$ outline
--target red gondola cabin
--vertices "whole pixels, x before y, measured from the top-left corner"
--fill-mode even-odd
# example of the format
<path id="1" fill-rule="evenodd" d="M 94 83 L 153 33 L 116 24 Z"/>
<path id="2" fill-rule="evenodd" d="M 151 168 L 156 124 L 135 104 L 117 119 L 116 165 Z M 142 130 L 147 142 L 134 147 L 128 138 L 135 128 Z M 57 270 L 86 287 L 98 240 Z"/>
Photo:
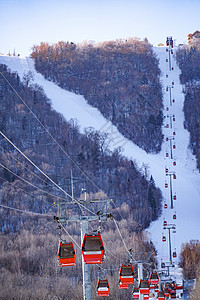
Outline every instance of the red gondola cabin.
<path id="1" fill-rule="evenodd" d="M 149 294 L 150 286 L 150 284 L 147 278 L 147 280 L 142 280 L 141 278 L 139 285 L 140 294 Z"/>
<path id="2" fill-rule="evenodd" d="M 159 291 L 159 286 L 157 285 L 155 285 L 155 287 L 154 291 L 157 292 Z"/>
<path id="3" fill-rule="evenodd" d="M 165 263 L 163 261 L 161 264 L 161 268 L 165 268 Z"/>
<path id="4" fill-rule="evenodd" d="M 163 226 L 167 226 L 167 221 L 165 220 L 164 219 Z"/>
<path id="5" fill-rule="evenodd" d="M 159 291 L 157 297 L 158 300 L 165 300 L 165 295 L 163 291 Z"/>
<path id="6" fill-rule="evenodd" d="M 175 281 L 174 286 L 174 287 L 176 290 L 180 290 L 183 289 L 183 285 L 181 284 L 177 284 Z"/>
<path id="7" fill-rule="evenodd" d="M 97 286 L 97 290 L 98 296 L 103 296 L 101 297 L 109 296 L 109 286 L 107 278 L 106 280 L 100 280 L 99 278 Z"/>
<path id="8" fill-rule="evenodd" d="M 164 291 L 165 297 L 169 297 L 169 292 L 168 288 L 165 288 Z"/>
<path id="9" fill-rule="evenodd" d="M 59 243 L 58 252 L 58 258 L 61 266 L 74 266 L 75 264 L 76 259 L 75 255 L 75 251 L 73 245 L 73 243 L 71 242 L 69 243 L 61 242 Z"/>
<path id="10" fill-rule="evenodd" d="M 150 276 L 150 284 L 153 285 L 157 285 L 159 282 L 159 277 L 157 272 L 152 272 Z"/>
<path id="11" fill-rule="evenodd" d="M 139 299 L 139 294 L 140 296 L 139 292 L 139 288 L 135 287 L 133 289 L 133 295 L 132 293 L 133 299 Z"/>
<path id="12" fill-rule="evenodd" d="M 132 264 L 128 265 L 124 265 L 122 264 L 120 268 L 119 279 L 119 281 L 123 284 L 133 284 L 134 278 L 134 272 Z"/>
<path id="13" fill-rule="evenodd" d="M 98 235 L 91 235 L 85 234 L 82 244 L 82 252 L 85 264 L 99 264 L 103 263 L 104 252 L 104 248 L 102 239 L 100 233 L 96 234 Z"/>

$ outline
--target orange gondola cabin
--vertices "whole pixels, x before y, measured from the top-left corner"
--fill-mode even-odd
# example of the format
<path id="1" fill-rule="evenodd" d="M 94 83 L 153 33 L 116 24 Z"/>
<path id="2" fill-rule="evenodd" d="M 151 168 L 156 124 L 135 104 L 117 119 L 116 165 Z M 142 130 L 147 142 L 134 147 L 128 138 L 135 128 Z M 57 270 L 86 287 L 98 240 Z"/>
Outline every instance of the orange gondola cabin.
<path id="1" fill-rule="evenodd" d="M 107 278 L 106 280 L 102 280 L 100 279 L 99 278 L 97 286 L 97 290 L 98 296 L 103 296 L 101 297 L 109 296 L 109 286 Z"/>
<path id="2" fill-rule="evenodd" d="M 165 295 L 163 291 L 159 291 L 157 297 L 158 300 L 165 300 Z"/>
<path id="3" fill-rule="evenodd" d="M 150 284 L 148 280 L 149 279 L 145 280 L 141 279 L 139 285 L 140 294 L 149 294 L 150 286 Z"/>
<path id="4" fill-rule="evenodd" d="M 124 265 L 122 264 L 120 268 L 119 277 L 119 281 L 123 284 L 133 284 L 134 278 L 134 270 L 132 264 L 128 265 Z"/>
<path id="5" fill-rule="evenodd" d="M 164 291 L 165 297 L 169 297 L 169 292 L 168 288 L 165 288 Z"/>
<path id="6" fill-rule="evenodd" d="M 100 233 L 99 233 L 95 235 L 91 235 L 85 234 L 83 239 L 82 246 L 82 253 L 84 261 L 87 264 L 99 264 L 103 263 L 104 252 L 104 248 L 102 239 Z"/>
<path id="7" fill-rule="evenodd" d="M 150 284 L 153 285 L 157 285 L 159 282 L 159 277 L 157 272 L 152 272 L 150 276 Z"/>
<path id="8" fill-rule="evenodd" d="M 68 243 L 62 242 L 59 243 L 58 252 L 58 258 L 61 266 L 74 266 L 76 260 L 74 247 L 72 242 Z"/>
<path id="9" fill-rule="evenodd" d="M 133 294 L 132 292 L 133 299 L 139 299 L 139 294 L 140 296 L 139 292 L 139 288 L 138 287 L 134 287 L 133 290 Z"/>

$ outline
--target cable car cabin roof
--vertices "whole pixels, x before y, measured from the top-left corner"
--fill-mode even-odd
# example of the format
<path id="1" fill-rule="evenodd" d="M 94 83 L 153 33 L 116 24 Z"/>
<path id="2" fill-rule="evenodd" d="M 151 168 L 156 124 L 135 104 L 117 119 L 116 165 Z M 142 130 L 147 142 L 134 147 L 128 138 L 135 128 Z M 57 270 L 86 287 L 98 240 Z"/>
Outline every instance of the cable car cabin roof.
<path id="1" fill-rule="evenodd" d="M 72 242 L 68 243 L 59 242 L 58 252 L 58 256 L 61 266 L 71 266 L 75 265 L 75 259 L 76 261 L 75 255 L 75 251 Z"/>
<path id="2" fill-rule="evenodd" d="M 132 264 L 128 265 L 127 266 L 122 264 L 120 270 L 120 276 L 123 277 L 132 277 L 134 276 L 134 272 Z"/>
<path id="3" fill-rule="evenodd" d="M 82 249 L 84 252 L 91 251 L 102 251 L 103 249 L 103 243 L 100 235 L 98 232 L 98 235 L 91 236 L 86 234 L 85 235 L 83 240 Z"/>
<path id="4" fill-rule="evenodd" d="M 149 288 L 150 284 L 149 286 L 149 281 L 147 280 L 143 280 L 141 279 L 140 281 L 139 288 Z"/>
<path id="5" fill-rule="evenodd" d="M 97 289 L 102 288 L 109 288 L 108 280 L 107 279 L 105 280 L 101 280 L 99 279 L 97 287 Z"/>
<path id="6" fill-rule="evenodd" d="M 68 244 L 60 244 L 59 251 L 58 255 L 59 255 L 61 259 L 66 258 L 73 258 L 75 253 L 72 243 Z"/>
<path id="7" fill-rule="evenodd" d="M 150 279 L 159 279 L 158 273 L 156 272 L 152 273 L 151 272 Z"/>

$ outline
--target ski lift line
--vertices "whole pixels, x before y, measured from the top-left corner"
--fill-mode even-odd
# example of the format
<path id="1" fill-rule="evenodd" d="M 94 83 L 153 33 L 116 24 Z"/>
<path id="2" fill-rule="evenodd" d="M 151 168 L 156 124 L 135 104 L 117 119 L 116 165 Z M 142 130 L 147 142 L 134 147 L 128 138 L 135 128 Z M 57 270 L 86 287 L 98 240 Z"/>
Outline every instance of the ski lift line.
<path id="1" fill-rule="evenodd" d="M 119 210 L 119 209 L 116 205 L 114 201 L 111 201 L 115 207 L 118 213 L 122 220 L 124 219 L 122 215 Z"/>
<path id="2" fill-rule="evenodd" d="M 44 193 L 45 193 L 51 196 L 51 197 L 58 198 L 58 197 L 43 190 L 31 183 L 26 180 L 20 176 L 16 174 L 5 166 L 0 163 L 1 168 L 2 167 L 11 173 L 15 176 L 17 177 L 28 184 L 41 191 Z M 83 208 L 84 208 L 93 214 L 96 214 L 90 210 L 89 209 L 85 207 L 81 204 L 77 203 L 80 205 L 78 206 L 83 206 Z M 59 199 L 63 199 L 65 200 L 67 199 L 61 198 L 59 196 Z M 78 202 L 77 199 L 76 201 Z M 80 208 L 82 211 L 81 207 Z"/>
<path id="3" fill-rule="evenodd" d="M 34 163 L 18 148 L 15 144 L 10 141 L 6 135 L 1 132 L 3 131 L 0 131 L 0 134 L 21 154 L 38 170 L 49 180 L 59 189 L 63 192 L 69 197 L 72 199 L 72 196 L 69 194 L 64 190 L 57 184 L 47 175 Z M 79 202 L 79 201 L 74 198 L 73 199 L 79 206 L 79 207 L 81 206 L 89 212 L 95 215 L 95 213 L 80 203 Z M 0 164 L 1 166 L 5 168 L 6 167 Z M 17 175 L 13 173 L 16 177 Z M 25 181 L 24 178 L 23 180 Z"/>
<path id="4" fill-rule="evenodd" d="M 115 225 L 121 238 L 125 248 L 128 254 L 130 254 L 130 251 L 129 251 L 123 238 L 119 228 L 115 219 L 116 218 L 113 218 Z"/>
<path id="5" fill-rule="evenodd" d="M 30 159 L 13 143 L 1 130 L 0 133 L 14 148 L 23 156 L 41 173 L 50 181 L 59 189 L 63 192 L 68 196 L 71 198 L 72 198 L 71 195 L 70 195 L 65 191 L 57 184 L 47 175 Z"/>
<path id="6" fill-rule="evenodd" d="M 21 190 L 26 194 L 30 196 L 38 199 L 39 198 L 35 195 L 28 192 L 23 188 L 19 187 L 16 188 Z M 9 185 L 11 185 L 15 188 L 17 187 L 11 182 L 9 182 Z M 1 179 L 6 182 L 5 178 L 4 178 L 0 176 L 0 180 Z M 49 204 L 49 202 L 44 199 L 41 200 Z M 50 196 L 57 197 L 55 196 L 54 196 L 50 194 Z M 43 192 L 45 192 L 44 190 Z"/>
<path id="7" fill-rule="evenodd" d="M 46 128 L 43 124 L 34 113 L 28 105 L 24 100 L 18 93 L 12 85 L 8 80 L 3 74 L 1 71 L 0 73 L 5 80 L 7 82 L 14 92 L 19 98 L 32 114 L 36 119 L 39 123 L 49 135 L 57 145 L 63 152 L 80 171 L 99 191 L 101 190 L 87 175 L 78 165 L 70 156 L 57 141 L 52 135 Z"/>
<path id="8" fill-rule="evenodd" d="M 5 153 L 9 155 L 13 158 L 13 159 L 21 165 L 24 167 L 22 168 L 24 168 L 29 172 L 39 179 L 40 180 L 44 182 L 46 185 L 47 183 L 47 182 L 32 171 L 27 168 L 27 167 L 22 164 L 22 162 L 21 162 L 10 153 L 8 152 Z M 0 148 L 4 151 L 6 150 L 4 148 L 0 146 Z M 58 197 L 59 198 L 64 200 L 64 198 Z"/>
<path id="9" fill-rule="evenodd" d="M 47 192 L 36 186 L 20 176 L 15 173 L 5 166 L 0 163 L 0 166 L 8 171 L 15 176 L 28 184 L 44 193 L 45 193 L 50 196 L 55 198 L 59 198 L 57 197 L 59 196 L 56 196 Z M 62 198 L 59 197 L 61 200 Z"/>
<path id="10" fill-rule="evenodd" d="M 66 234 L 67 232 L 67 234 L 71 239 L 74 243 L 74 245 L 75 243 L 77 247 L 81 250 L 82 249 L 80 245 L 76 242 L 66 229 L 62 223 L 59 223 L 61 227 L 62 227 L 65 232 Z"/>
<path id="11" fill-rule="evenodd" d="M 69 194 L 64 190 L 56 183 L 47 175 L 35 164 L 31 160 L 31 159 L 26 156 L 18 147 L 13 144 L 5 134 L 0 130 L 0 134 L 21 154 L 38 170 L 39 171 L 48 179 L 60 190 L 77 203 L 79 206 L 79 207 L 81 206 L 86 210 L 92 214 L 95 215 L 95 213 L 91 210 L 83 205 L 76 199 L 74 198 L 72 199 L 72 196 Z M 8 171 L 12 172 L 15 176 L 18 176 L 10 170 Z M 5 168 L 7 168 L 1 164 L 0 165 Z M 24 179 L 23 179 L 24 181 L 26 180 Z M 42 191 L 44 192 L 43 189 Z M 53 197 L 55 197 L 54 195 Z"/>
<path id="12" fill-rule="evenodd" d="M 0 204 L 0 207 L 16 211 L 23 213 L 29 214 L 37 216 L 47 217 L 51 217 L 54 215 L 46 214 L 37 213 L 29 211 L 16 208 L 15 208 L 8 206 Z"/>

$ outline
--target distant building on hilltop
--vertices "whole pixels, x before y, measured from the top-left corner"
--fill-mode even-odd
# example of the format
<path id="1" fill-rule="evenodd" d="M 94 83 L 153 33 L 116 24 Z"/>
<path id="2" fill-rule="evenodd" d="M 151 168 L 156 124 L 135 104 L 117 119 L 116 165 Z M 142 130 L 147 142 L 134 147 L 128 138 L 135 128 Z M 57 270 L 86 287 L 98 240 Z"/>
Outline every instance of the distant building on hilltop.
<path id="1" fill-rule="evenodd" d="M 188 46 L 189 45 L 193 44 L 191 43 L 193 42 L 197 40 L 195 39 L 199 39 L 200 41 L 200 31 L 196 30 L 198 31 L 196 31 L 192 34 L 188 34 L 187 37 Z"/>

